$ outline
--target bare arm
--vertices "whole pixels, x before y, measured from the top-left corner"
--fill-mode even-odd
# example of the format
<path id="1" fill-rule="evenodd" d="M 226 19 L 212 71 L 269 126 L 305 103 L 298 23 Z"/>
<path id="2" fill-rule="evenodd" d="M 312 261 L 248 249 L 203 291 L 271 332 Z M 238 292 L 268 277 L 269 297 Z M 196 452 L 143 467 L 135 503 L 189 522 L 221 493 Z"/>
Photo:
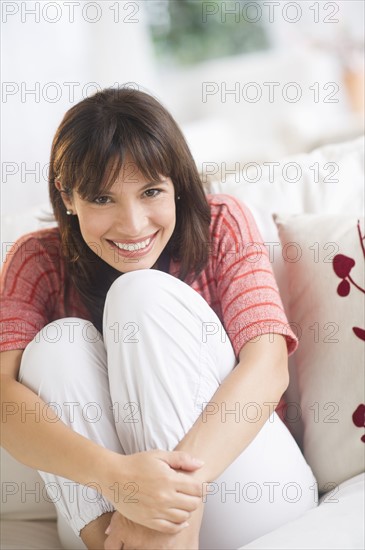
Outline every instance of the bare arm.
<path id="1" fill-rule="evenodd" d="M 254 438 L 263 426 L 278 403 L 288 384 L 289 379 L 287 361 L 287 349 L 284 337 L 278 334 L 261 336 L 259 340 L 246 343 L 241 351 L 238 364 L 218 389 L 207 406 L 191 429 L 177 446 L 177 450 L 184 450 L 203 460 L 205 464 L 199 471 L 193 474 L 203 481 L 213 481 L 235 460 Z M 257 422 L 244 422 L 245 406 L 249 403 L 257 403 Z M 246 411 L 249 416 L 256 413 Z M 232 415 L 228 411 L 235 411 Z"/>
<path id="2" fill-rule="evenodd" d="M 102 465 L 102 461 L 106 459 L 110 452 L 82 436 L 74 432 L 59 420 L 51 408 L 47 407 L 47 414 L 49 421 L 41 414 L 25 414 L 26 410 L 42 410 L 47 404 L 32 391 L 18 381 L 17 378 L 23 350 L 1 352 L 1 398 L 2 404 L 1 427 L 1 445 L 7 449 L 17 460 L 35 469 L 51 472 L 76 481 L 85 484 L 95 480 L 93 473 Z"/>
<path id="3" fill-rule="evenodd" d="M 1 444 L 19 461 L 35 469 L 46 471 L 82 484 L 97 483 L 103 495 L 127 518 L 152 528 L 169 533 L 179 532 L 190 513 L 198 507 L 201 490 L 200 483 L 184 473 L 178 473 L 174 470 L 193 471 L 200 467 L 186 452 L 177 452 L 154 451 L 124 456 L 102 447 L 74 431 L 63 423 L 48 406 L 47 416 L 28 414 L 24 416 L 24 410 L 42 410 L 47 404 L 32 391 L 17 380 L 22 355 L 22 351 L 9 351 L 1 353 L 1 399 L 2 403 L 1 432 Z M 132 507 L 124 497 L 123 486 L 133 481 L 138 487 L 138 506 Z M 122 489 L 116 493 L 115 486 L 117 481 Z M 128 489 L 124 492 L 128 495 Z"/>
<path id="4" fill-rule="evenodd" d="M 204 461 L 204 466 L 198 471 L 190 474 L 201 481 L 205 493 L 206 483 L 214 480 L 239 456 L 255 437 L 268 419 L 279 401 L 289 382 L 286 341 L 282 335 L 262 335 L 258 341 L 247 342 L 241 351 L 238 364 L 222 383 L 194 425 L 177 446 L 176 450 L 185 450 Z M 203 502 L 199 510 L 195 511 L 189 521 L 192 540 L 198 536 L 203 515 Z M 248 403 L 254 403 L 257 408 L 257 420 L 253 422 L 244 421 L 245 407 Z"/>
<path id="5" fill-rule="evenodd" d="M 258 342 L 248 342 L 241 351 L 238 365 L 227 377 L 218 389 L 198 419 L 175 449 L 188 452 L 204 461 L 204 467 L 191 474 L 203 484 L 214 480 L 244 451 L 263 426 L 278 403 L 288 384 L 287 349 L 284 337 L 280 335 L 263 335 Z M 133 525 L 117 514 L 113 517 L 110 534 L 104 548 L 116 549 L 120 541 L 128 543 L 138 543 L 140 548 L 147 549 L 159 547 L 172 548 L 198 549 L 198 539 L 203 513 L 203 502 L 189 520 L 190 527 L 183 532 L 175 535 L 171 538 L 161 533 L 158 544 L 153 536 L 138 525 Z M 242 413 L 247 403 L 257 404 L 257 422 L 246 422 Z M 235 411 L 231 415 L 228 411 Z"/>

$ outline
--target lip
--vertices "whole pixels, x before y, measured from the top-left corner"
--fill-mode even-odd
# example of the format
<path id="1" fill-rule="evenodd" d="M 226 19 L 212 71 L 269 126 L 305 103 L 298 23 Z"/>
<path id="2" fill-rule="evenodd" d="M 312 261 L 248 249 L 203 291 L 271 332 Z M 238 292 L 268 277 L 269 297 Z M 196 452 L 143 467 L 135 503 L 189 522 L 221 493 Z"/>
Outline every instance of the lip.
<path id="1" fill-rule="evenodd" d="M 157 230 L 156 232 L 146 236 L 138 240 L 119 240 L 113 239 L 114 240 L 107 239 L 111 242 L 115 242 L 125 244 L 137 244 L 155 236 L 158 232 Z"/>
<path id="2" fill-rule="evenodd" d="M 147 255 L 152 249 L 154 245 L 157 235 L 160 232 L 158 231 L 153 234 L 137 241 L 130 241 L 132 240 L 124 241 L 114 241 L 119 242 L 127 244 L 137 244 L 138 242 L 142 242 L 147 239 L 151 237 L 151 241 L 148 246 L 140 250 L 129 251 L 120 249 L 119 247 L 114 244 L 114 242 L 108 239 L 110 245 L 118 254 L 118 255 L 131 260 L 137 260 Z"/>

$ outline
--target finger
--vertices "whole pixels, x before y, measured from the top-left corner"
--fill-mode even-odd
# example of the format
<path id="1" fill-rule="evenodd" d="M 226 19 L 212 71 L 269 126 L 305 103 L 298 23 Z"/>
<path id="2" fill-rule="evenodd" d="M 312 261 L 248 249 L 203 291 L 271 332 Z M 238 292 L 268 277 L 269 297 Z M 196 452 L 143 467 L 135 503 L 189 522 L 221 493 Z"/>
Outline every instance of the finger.
<path id="1" fill-rule="evenodd" d="M 171 509 L 178 509 L 182 511 L 191 512 L 197 509 L 202 503 L 202 496 L 193 496 L 177 491 L 173 491 L 161 493 L 155 495 L 155 501 L 152 507 L 157 513 L 160 512 L 157 517 L 161 517 L 163 511 L 163 517 L 166 510 Z"/>
<path id="2" fill-rule="evenodd" d="M 185 523 L 189 523 L 193 512 L 195 511 L 195 507 L 192 511 L 183 510 L 173 505 L 171 507 L 167 508 L 162 512 L 154 511 L 154 517 L 151 521 L 165 521 L 174 524 L 183 528 Z"/>
<path id="3" fill-rule="evenodd" d="M 108 536 L 104 542 L 104 549 L 107 550 L 123 550 L 124 544 L 120 539 L 120 538 L 115 535 L 112 534 Z"/>
<path id="4" fill-rule="evenodd" d="M 182 524 L 183 523 L 188 522 L 191 517 L 191 512 L 190 512 L 176 508 L 171 508 L 167 511 L 166 518 L 164 518 L 171 522 L 178 524 Z"/>
<path id="5" fill-rule="evenodd" d="M 181 525 L 189 521 L 192 513 L 178 508 L 171 507 L 166 509 L 162 512 L 155 511 L 154 516 L 154 520 L 159 521 L 159 520 L 173 523 L 177 525 Z"/>
<path id="6" fill-rule="evenodd" d="M 178 492 L 192 497 L 202 497 L 203 491 L 203 485 L 201 481 L 195 480 L 191 477 L 181 474 L 177 479 L 175 487 Z"/>
<path id="7" fill-rule="evenodd" d="M 173 503 L 170 508 L 174 508 L 191 513 L 197 509 L 202 503 L 202 498 L 200 497 L 187 496 L 187 495 L 181 493 L 177 493 L 175 498 L 173 499 Z"/>
<path id="8" fill-rule="evenodd" d="M 151 528 L 163 533 L 172 535 L 177 534 L 189 527 L 189 523 L 186 522 L 179 524 L 162 519 L 154 520 L 151 524 Z"/>
<path id="9" fill-rule="evenodd" d="M 169 510 L 176 509 L 181 511 L 190 513 L 197 509 L 202 503 L 202 498 L 197 496 L 192 496 L 176 491 L 167 492 L 159 493 L 155 495 L 155 500 L 152 506 L 155 517 L 165 519 L 171 519 L 169 515 Z"/>
<path id="10" fill-rule="evenodd" d="M 189 454 L 185 452 L 179 451 L 172 451 L 164 453 L 164 458 L 171 468 L 184 470 L 189 471 L 195 471 L 203 466 L 204 462 L 198 459 L 193 457 Z"/>

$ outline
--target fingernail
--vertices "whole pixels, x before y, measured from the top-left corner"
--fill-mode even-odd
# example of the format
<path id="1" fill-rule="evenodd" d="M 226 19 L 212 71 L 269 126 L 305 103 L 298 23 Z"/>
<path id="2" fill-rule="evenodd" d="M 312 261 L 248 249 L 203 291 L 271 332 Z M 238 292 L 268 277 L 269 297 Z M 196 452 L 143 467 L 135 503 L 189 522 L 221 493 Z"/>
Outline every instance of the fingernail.
<path id="1" fill-rule="evenodd" d="M 189 523 L 185 523 L 181 526 L 184 528 L 188 527 L 191 525 Z"/>
<path id="2" fill-rule="evenodd" d="M 202 460 L 194 458 L 193 461 L 194 459 L 195 464 L 199 465 L 200 466 L 204 465 L 204 462 Z"/>
<path id="3" fill-rule="evenodd" d="M 110 526 L 110 524 L 105 531 L 105 534 L 108 535 L 110 534 L 110 529 L 111 531 Z"/>

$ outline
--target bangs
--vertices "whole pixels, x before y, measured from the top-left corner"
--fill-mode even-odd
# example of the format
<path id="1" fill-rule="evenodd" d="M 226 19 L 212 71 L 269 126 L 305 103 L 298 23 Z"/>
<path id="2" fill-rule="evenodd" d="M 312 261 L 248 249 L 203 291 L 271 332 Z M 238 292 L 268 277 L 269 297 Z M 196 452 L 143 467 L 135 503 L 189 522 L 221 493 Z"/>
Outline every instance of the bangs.
<path id="1" fill-rule="evenodd" d="M 79 135 L 78 140 L 71 144 L 68 151 L 64 151 L 64 158 L 68 159 L 68 163 L 62 163 L 62 158 L 59 158 L 59 170 L 60 178 L 66 190 L 70 191 L 75 190 L 83 200 L 93 200 L 98 196 L 111 188 L 123 169 L 123 177 L 132 182 L 136 180 L 135 175 L 138 169 L 147 181 L 154 182 L 159 182 L 162 178 L 171 177 L 172 173 L 171 148 L 169 141 L 151 133 L 146 125 L 136 124 L 135 120 L 122 119 L 112 120 L 103 118 L 93 125 L 80 143 Z"/>
<path id="2" fill-rule="evenodd" d="M 109 191 L 119 176 L 131 182 L 137 181 L 136 175 L 142 176 L 148 184 L 160 182 L 162 178 L 171 178 L 176 196 L 184 198 L 176 203 L 176 226 L 164 250 L 164 257 L 180 263 L 178 278 L 190 284 L 203 269 L 209 259 L 210 225 L 211 217 L 209 205 L 193 158 L 183 135 L 173 117 L 154 97 L 138 90 L 117 87 L 103 90 L 73 106 L 64 116 L 52 141 L 49 176 L 49 195 L 61 238 L 67 290 L 73 285 L 90 314 L 94 324 L 101 333 L 103 329 L 103 315 L 106 296 L 111 284 L 121 273 L 94 252 L 84 239 L 77 214 L 69 217 L 62 190 L 70 195 L 75 190 L 83 200 L 92 201 Z M 64 307 L 68 317 L 72 316 L 73 305 L 66 290 Z M 160 269 L 159 263 L 151 268 Z"/>

